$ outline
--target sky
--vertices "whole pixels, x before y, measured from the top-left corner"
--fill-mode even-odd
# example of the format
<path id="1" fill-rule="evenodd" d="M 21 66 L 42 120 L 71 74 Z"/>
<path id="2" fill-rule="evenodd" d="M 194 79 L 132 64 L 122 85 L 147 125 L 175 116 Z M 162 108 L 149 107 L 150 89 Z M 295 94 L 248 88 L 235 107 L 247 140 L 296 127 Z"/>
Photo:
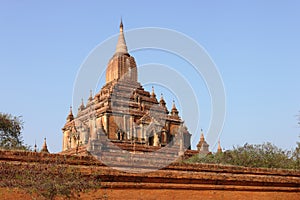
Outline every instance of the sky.
<path id="1" fill-rule="evenodd" d="M 192 1 L 89 1 L 27 1 L 1 0 L 0 5 L 0 88 L 1 92 L 0 105 L 0 112 L 10 113 L 16 116 L 22 116 L 24 123 L 23 138 L 25 143 L 33 146 L 35 141 L 40 149 L 45 136 L 50 152 L 60 152 L 62 147 L 62 129 L 72 103 L 73 87 L 81 65 L 95 47 L 118 33 L 120 20 L 122 16 L 125 30 L 147 27 L 158 27 L 177 31 L 191 38 L 203 47 L 215 64 L 223 81 L 226 97 L 226 117 L 220 137 L 222 148 L 227 149 L 247 143 L 254 144 L 270 142 L 284 149 L 294 148 L 299 140 L 300 130 L 297 124 L 297 118 L 300 108 L 300 36 L 300 5 L 299 1 Z M 188 64 L 167 53 L 149 50 L 130 52 L 130 44 L 128 44 L 129 51 L 135 58 L 139 67 L 151 62 L 166 64 L 178 67 Z M 191 86 L 202 91 L 203 96 L 197 96 L 201 113 L 200 125 L 206 135 L 210 123 L 211 115 L 210 95 L 204 81 L 200 80 L 201 84 Z M 193 118 L 185 115 L 187 125 L 194 126 Z M 167 106 L 171 108 L 173 97 L 166 95 Z M 158 87 L 157 96 L 164 89 Z M 200 134 L 198 129 L 194 134 L 197 138 Z M 150 90 L 151 85 L 145 85 L 146 90 Z M 211 144 L 211 150 L 216 150 L 216 146 Z M 181 112 L 185 105 L 178 105 Z M 110 57 L 102 62 L 107 63 Z"/>

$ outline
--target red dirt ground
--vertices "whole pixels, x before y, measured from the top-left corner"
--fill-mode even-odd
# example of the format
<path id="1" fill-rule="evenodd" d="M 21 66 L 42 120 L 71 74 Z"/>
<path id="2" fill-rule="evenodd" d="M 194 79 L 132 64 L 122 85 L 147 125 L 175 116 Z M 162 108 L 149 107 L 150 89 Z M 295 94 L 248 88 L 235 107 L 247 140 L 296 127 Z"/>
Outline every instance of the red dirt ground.
<path id="1" fill-rule="evenodd" d="M 200 190 L 197 191 L 193 190 L 176 190 L 164 189 L 160 190 L 142 189 L 99 189 L 99 190 L 81 194 L 79 199 L 96 200 L 104 199 L 113 200 L 125 199 L 132 200 L 164 200 L 168 199 L 172 200 L 179 199 L 193 199 L 216 200 L 287 200 L 300 200 L 300 194 L 296 192 L 292 193 L 273 192 L 248 192 L 242 191 Z M 24 190 L 16 189 L 0 188 L 0 199 L 4 200 L 29 199 L 39 199 L 36 195 L 28 193 Z M 55 198 L 58 200 L 63 198 Z"/>

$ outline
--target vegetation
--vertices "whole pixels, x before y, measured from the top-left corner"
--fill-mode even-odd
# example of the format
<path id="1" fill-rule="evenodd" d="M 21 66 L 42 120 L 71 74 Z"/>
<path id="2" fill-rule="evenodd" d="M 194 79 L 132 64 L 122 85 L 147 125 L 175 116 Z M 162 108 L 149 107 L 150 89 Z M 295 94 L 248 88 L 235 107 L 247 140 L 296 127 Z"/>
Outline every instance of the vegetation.
<path id="1" fill-rule="evenodd" d="M 243 146 L 233 147 L 233 150 L 228 150 L 222 153 L 211 154 L 204 156 L 196 155 L 185 161 L 189 163 L 209 163 L 222 164 L 243 166 L 250 167 L 275 168 L 290 169 L 300 169 L 299 161 L 300 155 L 300 145 L 298 142 L 298 147 L 293 151 L 283 150 L 270 143 L 267 143 L 255 145 L 247 144 L 247 143 Z"/>
<path id="2" fill-rule="evenodd" d="M 80 197 L 79 193 L 94 189 L 100 188 L 100 179 L 96 172 L 91 175 L 84 175 L 76 168 L 74 166 L 64 165 L 53 163 L 43 163 L 45 164 L 37 163 L 38 164 L 29 163 L 17 165 L 10 163 L 0 162 L 0 187 L 17 188 L 21 188 L 32 194 L 34 198 L 35 195 L 39 199 L 54 199 L 59 196 L 64 198 L 71 199 L 76 199 Z"/>
<path id="3" fill-rule="evenodd" d="M 29 150 L 30 148 L 29 146 L 25 145 L 22 139 L 21 130 L 22 132 L 23 126 L 23 122 L 20 117 L 16 117 L 9 114 L 0 113 L 0 149 L 6 149 L 11 150 L 9 149 L 25 150 Z"/>
<path id="4" fill-rule="evenodd" d="M 233 147 L 233 149 L 225 151 L 225 152 L 206 155 L 196 155 L 184 161 L 188 163 L 208 163 L 233 165 L 249 167 L 274 168 L 289 169 L 293 169 L 300 170 L 300 142 L 297 142 L 297 147 L 293 150 L 290 151 L 284 150 L 270 143 L 259 144 L 257 145 L 247 144 L 247 143 L 243 146 Z M 298 123 L 300 126 L 300 115 L 298 115 Z"/>
<path id="5" fill-rule="evenodd" d="M 292 157 L 294 161 L 296 166 L 298 166 L 297 170 L 298 169 L 300 168 L 300 142 L 297 142 L 297 146 L 293 152 L 292 155 Z"/>

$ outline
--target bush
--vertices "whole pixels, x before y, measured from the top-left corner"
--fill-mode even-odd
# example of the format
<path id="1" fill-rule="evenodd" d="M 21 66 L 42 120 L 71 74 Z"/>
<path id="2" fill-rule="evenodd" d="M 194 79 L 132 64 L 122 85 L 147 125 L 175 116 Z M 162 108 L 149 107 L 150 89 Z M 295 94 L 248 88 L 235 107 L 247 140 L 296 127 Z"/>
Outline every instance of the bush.
<path id="1" fill-rule="evenodd" d="M 234 146 L 232 150 L 228 150 L 222 153 L 211 154 L 204 156 L 196 155 L 186 161 L 190 163 L 206 163 L 225 164 L 241 166 L 252 167 L 272 168 L 293 169 L 300 169 L 299 161 L 300 153 L 300 143 L 294 152 L 290 152 L 292 151 L 283 150 L 270 143 L 266 143 L 257 145 L 251 145 L 246 143 L 243 147 L 235 147 Z"/>
<path id="2" fill-rule="evenodd" d="M 17 165 L 9 163 L 0 162 L 0 176 L 1 178 L 0 187 L 19 188 L 24 189 L 30 192 L 46 199 L 53 199 L 57 196 L 62 196 L 66 198 L 72 199 L 79 198 L 78 194 L 89 190 L 94 189 L 100 188 L 100 180 L 98 174 L 86 175 L 82 174 L 77 168 L 71 166 L 52 163 L 42 164 L 28 164 L 30 163 Z"/>

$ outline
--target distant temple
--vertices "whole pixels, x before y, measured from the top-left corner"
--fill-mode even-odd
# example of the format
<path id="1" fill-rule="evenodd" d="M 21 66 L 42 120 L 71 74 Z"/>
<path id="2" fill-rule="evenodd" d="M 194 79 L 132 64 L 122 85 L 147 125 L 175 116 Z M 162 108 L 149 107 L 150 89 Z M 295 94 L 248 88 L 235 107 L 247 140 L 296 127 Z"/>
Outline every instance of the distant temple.
<path id="1" fill-rule="evenodd" d="M 202 154 L 206 154 L 210 153 L 209 150 L 209 145 L 205 140 L 203 132 L 203 130 L 201 130 L 201 134 L 199 143 L 197 144 L 197 148 L 198 152 Z"/>
<path id="2" fill-rule="evenodd" d="M 49 153 L 47 146 L 46 139 L 47 138 L 44 138 L 44 142 L 41 150 L 42 153 Z M 35 153 L 36 151 L 36 143 L 35 145 Z"/>
<path id="3" fill-rule="evenodd" d="M 106 83 L 94 97 L 91 93 L 86 105 L 82 102 L 78 109 L 77 117 L 74 117 L 71 107 L 66 123 L 62 129 L 63 133 L 63 151 L 69 151 L 89 144 L 89 142 L 98 138 L 98 131 L 102 131 L 110 141 L 118 145 L 136 145 L 141 147 L 141 151 L 145 148 L 153 146 L 153 147 L 160 148 L 172 143 L 174 138 L 181 134 L 181 146 L 186 149 L 191 149 L 191 135 L 180 116 L 174 101 L 172 107 L 171 111 L 168 111 L 165 100 L 162 95 L 158 101 L 153 87 L 151 92 L 146 91 L 138 81 L 138 74 L 135 59 L 128 52 L 123 31 L 123 25 L 121 20 L 120 31 L 115 53 L 109 61 L 106 70 Z"/>

